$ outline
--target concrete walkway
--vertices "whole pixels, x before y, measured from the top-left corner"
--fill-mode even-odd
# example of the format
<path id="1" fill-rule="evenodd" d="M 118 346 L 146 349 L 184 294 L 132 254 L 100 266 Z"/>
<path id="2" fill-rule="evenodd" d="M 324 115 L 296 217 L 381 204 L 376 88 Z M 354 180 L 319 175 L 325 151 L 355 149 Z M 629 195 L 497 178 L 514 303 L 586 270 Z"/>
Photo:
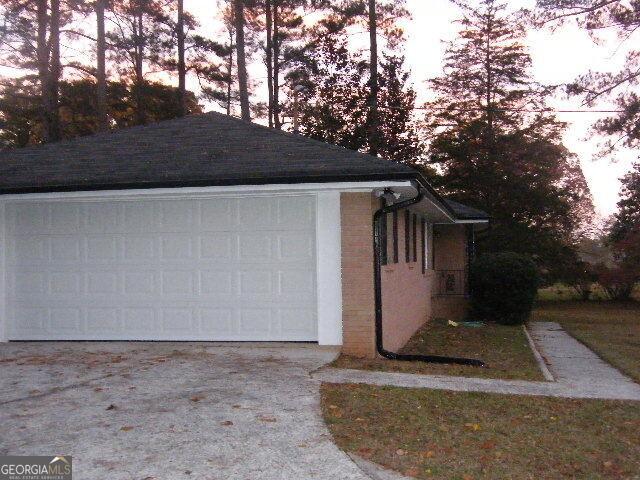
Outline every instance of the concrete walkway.
<path id="1" fill-rule="evenodd" d="M 631 400 L 640 400 L 640 386 L 601 359 L 589 349 L 565 332 L 558 323 L 550 322 L 533 322 L 529 327 L 530 334 L 556 380 L 552 382 L 539 382 L 460 377 L 437 375 L 424 375 L 327 368 L 315 372 L 314 377 L 325 382 L 338 383 L 356 383 L 414 388 L 423 388 L 464 391 L 577 398 L 589 398 Z"/>

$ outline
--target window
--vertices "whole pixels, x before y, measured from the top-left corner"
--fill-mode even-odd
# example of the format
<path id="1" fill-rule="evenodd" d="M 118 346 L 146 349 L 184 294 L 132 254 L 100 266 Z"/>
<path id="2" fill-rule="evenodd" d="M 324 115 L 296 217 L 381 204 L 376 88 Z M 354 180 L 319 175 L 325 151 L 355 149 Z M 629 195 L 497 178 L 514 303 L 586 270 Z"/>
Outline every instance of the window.
<path id="1" fill-rule="evenodd" d="M 398 219 L 398 214 L 397 210 L 393 212 L 392 223 L 392 231 L 393 263 L 398 263 L 399 259 L 398 258 Z"/>
<path id="2" fill-rule="evenodd" d="M 422 273 L 425 274 L 427 265 L 426 266 L 427 253 L 426 234 L 426 230 L 427 226 L 424 218 L 421 218 L 421 236 L 422 268 Z"/>
<path id="3" fill-rule="evenodd" d="M 410 244 L 411 217 L 409 210 L 405 210 L 405 218 L 404 222 L 405 232 L 405 259 L 406 263 L 409 263 L 411 259 Z"/>

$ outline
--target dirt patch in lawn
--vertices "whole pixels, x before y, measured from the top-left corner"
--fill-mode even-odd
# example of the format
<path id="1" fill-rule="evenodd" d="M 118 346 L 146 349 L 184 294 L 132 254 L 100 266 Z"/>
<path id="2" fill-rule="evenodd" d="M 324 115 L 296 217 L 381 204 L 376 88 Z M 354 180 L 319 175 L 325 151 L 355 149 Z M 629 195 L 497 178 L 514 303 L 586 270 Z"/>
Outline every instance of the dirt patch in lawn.
<path id="1" fill-rule="evenodd" d="M 368 386 L 323 384 L 322 389 L 322 406 L 324 417 L 338 445 L 345 450 L 412 477 L 442 479 L 509 479 L 608 478 L 614 479 L 633 478 L 640 472 L 640 443 L 637 438 L 640 427 L 640 402 L 565 399 Z"/>
<path id="2" fill-rule="evenodd" d="M 568 301 L 566 302 L 548 302 L 539 304 L 533 312 L 533 320 L 558 322 L 567 331 L 594 351 L 605 360 L 640 383 L 640 303 L 636 302 L 621 303 L 615 302 L 591 302 Z"/>
<path id="3" fill-rule="evenodd" d="M 489 323 L 479 327 L 451 326 L 444 321 L 436 319 L 430 322 L 417 332 L 403 349 L 401 353 L 428 354 L 473 358 L 483 360 L 488 367 L 483 368 L 467 366 L 437 364 L 418 362 L 393 361 L 381 358 L 371 359 L 361 359 L 345 356 L 339 357 L 331 366 L 338 368 L 348 368 L 424 374 L 435 374 L 505 379 L 544 380 L 522 328 L 518 326 L 505 326 Z"/>

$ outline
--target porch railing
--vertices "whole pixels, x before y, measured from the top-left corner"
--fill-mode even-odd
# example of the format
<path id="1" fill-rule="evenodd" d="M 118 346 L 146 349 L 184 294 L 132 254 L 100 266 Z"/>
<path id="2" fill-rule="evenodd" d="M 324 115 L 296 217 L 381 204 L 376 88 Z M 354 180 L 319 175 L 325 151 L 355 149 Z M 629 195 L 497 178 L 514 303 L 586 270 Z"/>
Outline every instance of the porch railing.
<path id="1" fill-rule="evenodd" d="M 451 296 L 460 295 L 468 295 L 468 285 L 467 270 L 436 270 L 436 294 L 439 295 Z"/>

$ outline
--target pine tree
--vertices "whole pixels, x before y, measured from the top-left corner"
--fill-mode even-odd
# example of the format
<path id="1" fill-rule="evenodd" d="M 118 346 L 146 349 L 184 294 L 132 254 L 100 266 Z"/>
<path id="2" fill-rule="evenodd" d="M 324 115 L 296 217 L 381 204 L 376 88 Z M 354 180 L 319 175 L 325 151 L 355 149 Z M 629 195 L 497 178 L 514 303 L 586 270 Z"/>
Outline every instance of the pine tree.
<path id="1" fill-rule="evenodd" d="M 640 84 L 640 51 L 633 39 L 640 27 L 640 2 L 623 0 L 537 0 L 536 16 L 539 26 L 549 26 L 556 27 L 570 21 L 574 21 L 598 41 L 603 39 L 608 40 L 613 36 L 619 40 L 614 43 L 615 52 L 626 47 L 625 59 L 621 69 L 602 71 L 590 70 L 567 85 L 567 92 L 580 98 L 586 106 L 593 107 L 602 102 L 614 102 L 618 112 L 594 123 L 594 133 L 606 135 L 607 140 L 603 142 L 600 155 L 610 155 L 620 146 L 635 148 L 640 147 L 640 96 L 637 91 Z"/>
<path id="2" fill-rule="evenodd" d="M 640 235 L 640 161 L 636 161 L 633 165 L 631 170 L 621 179 L 620 199 L 617 204 L 618 210 L 614 215 L 610 236 L 612 240 L 619 241 L 634 232 Z"/>
<path id="3" fill-rule="evenodd" d="M 473 2 L 463 4 L 464 16 L 460 22 L 463 27 L 457 39 L 447 45 L 444 75 L 431 82 L 438 98 L 429 104 L 430 162 L 441 174 L 435 181 L 443 191 L 459 200 L 487 211 L 492 217 L 492 228 L 479 245 L 483 251 L 510 250 L 532 255 L 548 270 L 557 270 L 561 263 L 575 260 L 574 244 L 581 227 L 591 219 L 593 209 L 588 188 L 578 161 L 562 144 L 563 125 L 552 114 L 544 112 L 547 92 L 536 84 L 530 75 L 531 59 L 525 47 L 523 27 L 516 17 L 507 13 L 505 5 L 493 0 L 483 0 L 479 7 Z"/>
<path id="4" fill-rule="evenodd" d="M 171 27 L 170 13 L 167 5 L 157 0 L 124 0 L 115 2 L 111 6 L 111 19 L 114 25 L 107 34 L 107 39 L 111 46 L 110 53 L 121 75 L 132 83 L 137 123 L 144 124 L 148 122 L 146 95 L 149 89 L 146 76 L 150 68 L 158 67 L 162 68 L 172 53 L 173 45 L 172 38 L 174 31 Z"/>

